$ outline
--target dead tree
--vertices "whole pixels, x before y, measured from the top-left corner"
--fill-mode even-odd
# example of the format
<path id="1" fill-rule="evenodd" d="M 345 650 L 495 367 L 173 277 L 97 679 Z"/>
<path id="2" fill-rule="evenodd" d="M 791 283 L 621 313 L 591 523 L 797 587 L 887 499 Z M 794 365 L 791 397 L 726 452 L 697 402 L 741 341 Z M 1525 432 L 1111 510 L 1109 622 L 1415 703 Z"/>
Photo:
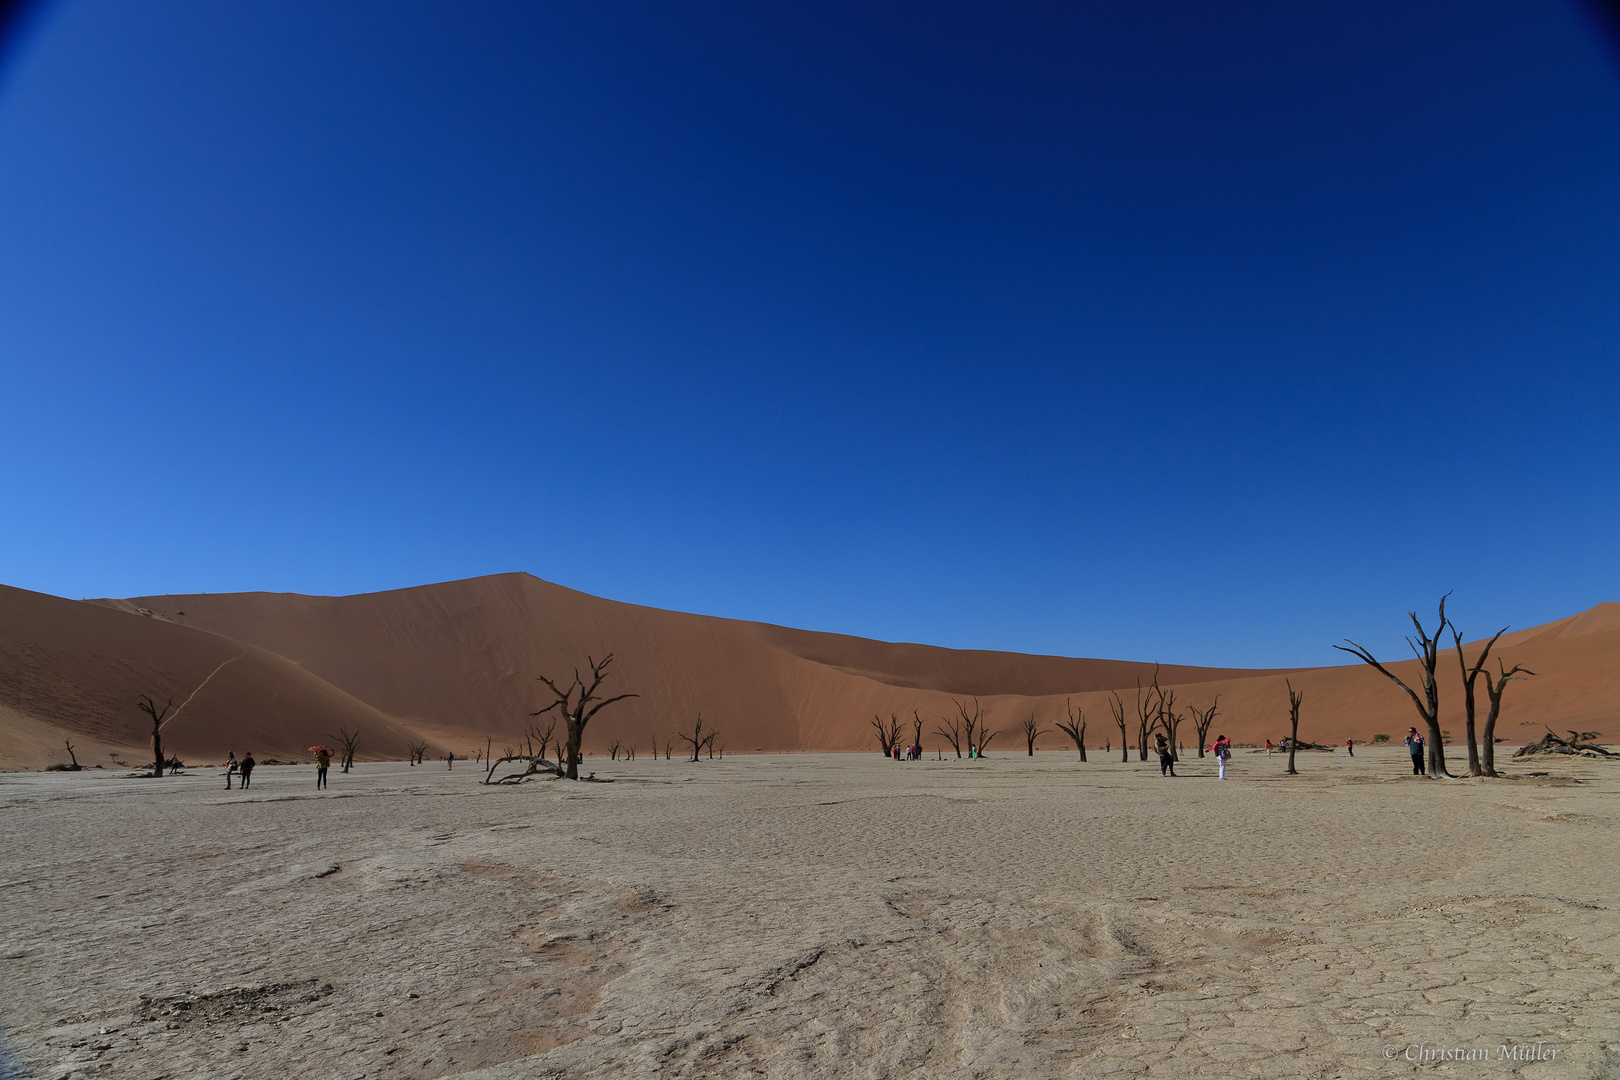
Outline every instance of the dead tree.
<path id="1" fill-rule="evenodd" d="M 1154 731 L 1159 725 L 1163 717 L 1166 707 L 1164 691 L 1159 686 L 1159 665 L 1156 663 L 1151 685 L 1145 693 L 1138 676 L 1136 709 L 1138 726 L 1138 740 L 1139 760 L 1144 761 L 1148 760 L 1148 745 Z"/>
<path id="2" fill-rule="evenodd" d="M 486 755 L 485 774 L 482 784 L 489 785 L 523 782 L 533 776 L 545 774 L 560 778 L 566 773 L 561 760 L 562 744 L 556 743 L 558 753 L 555 760 L 547 758 L 547 748 L 553 741 L 552 737 L 556 726 L 556 719 L 552 718 L 543 730 L 533 723 L 526 725 L 522 746 L 518 747 L 506 746 L 498 757 L 490 753 Z M 524 770 L 495 779 L 494 774 L 498 766 L 511 762 L 525 762 Z"/>
<path id="3" fill-rule="evenodd" d="M 1527 744 L 1514 753 L 1515 758 L 1549 753 L 1571 755 L 1614 757 L 1620 756 L 1591 741 L 1603 733 L 1596 731 L 1578 731 L 1566 729 L 1571 737 L 1567 740 L 1557 736 L 1548 726 L 1547 733 L 1537 742 Z"/>
<path id="4" fill-rule="evenodd" d="M 1122 763 L 1129 763 L 1129 737 L 1126 710 L 1122 700 L 1115 691 L 1110 691 L 1110 700 L 1108 704 L 1114 720 L 1120 731 L 1122 743 Z"/>
<path id="5" fill-rule="evenodd" d="M 1419 661 L 1424 695 L 1422 699 L 1397 676 L 1377 660 L 1364 648 L 1350 639 L 1346 639 L 1350 647 L 1334 645 L 1335 649 L 1352 654 L 1387 677 L 1409 695 L 1426 726 L 1427 776 L 1436 779 L 1450 776 L 1444 758 L 1443 735 L 1438 718 L 1438 692 L 1435 674 L 1440 636 L 1449 624 L 1444 610 L 1449 591 L 1439 602 L 1439 624 L 1432 635 L 1425 631 L 1414 611 L 1406 612 L 1417 631 L 1417 642 L 1407 636 L 1406 641 Z"/>
<path id="6" fill-rule="evenodd" d="M 913 721 L 914 735 L 914 739 L 913 743 L 917 748 L 919 755 L 921 752 L 921 739 L 923 723 L 918 712 L 914 708 L 914 717 Z"/>
<path id="7" fill-rule="evenodd" d="M 1082 762 L 1086 762 L 1085 732 L 1086 728 L 1086 721 L 1083 709 L 1077 711 L 1072 705 L 1072 699 L 1066 699 L 1066 708 L 1068 715 L 1068 722 L 1060 720 L 1056 722 L 1060 730 L 1064 731 L 1075 743 Z"/>
<path id="8" fill-rule="evenodd" d="M 981 758 L 990 740 L 1001 732 L 989 732 L 988 722 L 984 715 L 978 699 L 974 696 L 972 712 L 968 711 L 965 704 L 952 699 L 957 708 L 963 731 L 963 738 L 972 754 L 976 747 L 978 754 Z"/>
<path id="9" fill-rule="evenodd" d="M 426 740 L 408 743 L 408 749 L 410 764 L 414 766 L 423 762 L 425 757 L 425 753 L 429 746 Z"/>
<path id="10" fill-rule="evenodd" d="M 1481 775 L 1494 778 L 1498 776 L 1494 766 L 1494 730 L 1499 717 L 1502 696 L 1509 681 L 1523 681 L 1521 675 L 1535 675 L 1536 673 L 1517 664 L 1511 669 L 1506 669 L 1499 657 L 1500 681 L 1494 681 L 1488 670 L 1484 671 L 1490 705 L 1483 729 L 1483 757 Z"/>
<path id="11" fill-rule="evenodd" d="M 1493 647 L 1508 627 L 1501 630 L 1487 642 L 1483 650 L 1471 667 L 1464 658 L 1460 633 L 1453 623 L 1451 630 L 1462 676 L 1465 706 L 1465 726 L 1468 754 L 1468 776 L 1473 777 L 1486 775 L 1478 752 L 1475 723 L 1475 682 Z"/>
<path id="12" fill-rule="evenodd" d="M 353 765 L 353 759 L 359 742 L 361 730 L 357 727 L 355 732 L 351 734 L 345 728 L 340 727 L 338 736 L 327 736 L 341 744 L 341 773 L 348 773 Z"/>
<path id="13" fill-rule="evenodd" d="M 619 752 L 624 748 L 621 740 L 615 740 L 609 745 L 610 755 L 610 760 L 617 761 Z"/>
<path id="14" fill-rule="evenodd" d="M 692 752 L 691 762 L 699 761 L 700 752 L 706 748 L 710 748 L 710 754 L 712 758 L 712 745 L 719 732 L 712 731 L 706 735 L 702 732 L 703 722 L 699 713 L 695 722 L 693 734 L 689 736 L 684 733 L 677 732 L 677 737 L 690 745 Z"/>
<path id="15" fill-rule="evenodd" d="M 1192 718 L 1198 738 L 1197 755 L 1200 759 L 1205 756 L 1205 747 L 1210 729 L 1218 712 L 1218 694 L 1206 710 L 1200 711 L 1197 707 L 1189 705 L 1188 709 Z"/>
<path id="16" fill-rule="evenodd" d="M 893 750 L 899 739 L 901 724 L 896 714 L 891 714 L 890 721 L 884 721 L 878 714 L 874 716 L 871 722 L 877 733 L 884 756 L 893 758 Z"/>
<path id="17" fill-rule="evenodd" d="M 1036 739 L 1042 734 L 1049 733 L 1049 729 L 1041 730 L 1033 710 L 1027 720 L 1021 722 L 1021 727 L 1026 737 L 1028 756 L 1033 756 Z"/>
<path id="18" fill-rule="evenodd" d="M 962 757 L 961 745 L 962 741 L 960 719 L 947 717 L 941 720 L 940 724 L 934 731 L 951 744 L 958 759 Z"/>
<path id="19" fill-rule="evenodd" d="M 590 685 L 586 686 L 577 667 L 573 683 L 560 685 L 544 675 L 536 677 L 552 692 L 556 699 L 544 708 L 532 713 L 531 717 L 540 717 L 554 710 L 565 725 L 567 740 L 564 765 L 566 778 L 577 781 L 582 738 L 585 729 L 592 718 L 606 706 L 639 695 L 627 693 L 604 699 L 598 698 L 597 691 L 608 675 L 614 657 L 610 652 L 600 663 L 588 656 L 587 662 L 593 676 Z"/>
<path id="20" fill-rule="evenodd" d="M 160 778 L 164 775 L 165 759 L 162 751 L 161 730 L 165 718 L 173 707 L 172 697 L 163 708 L 158 708 L 152 698 L 143 694 L 137 708 L 149 715 L 153 721 L 152 735 L 154 762 L 152 777 Z"/>
<path id="21" fill-rule="evenodd" d="M 65 740 L 65 746 L 66 750 L 69 754 L 71 764 L 68 766 L 66 771 L 82 771 L 83 767 L 77 762 L 73 746 L 70 740 Z"/>
<path id="22" fill-rule="evenodd" d="M 1295 757 L 1298 741 L 1297 735 L 1299 722 L 1299 715 L 1302 698 L 1302 693 L 1293 690 L 1290 681 L 1285 678 L 1285 684 L 1288 690 L 1290 706 L 1291 735 L 1289 742 L 1289 754 L 1287 774 L 1298 775 L 1295 766 Z"/>
<path id="23" fill-rule="evenodd" d="M 1186 718 L 1184 714 L 1176 712 L 1173 708 L 1176 696 L 1174 691 L 1162 692 L 1159 716 L 1159 722 L 1167 735 L 1172 756 L 1178 760 L 1177 742 L 1179 726 Z"/>

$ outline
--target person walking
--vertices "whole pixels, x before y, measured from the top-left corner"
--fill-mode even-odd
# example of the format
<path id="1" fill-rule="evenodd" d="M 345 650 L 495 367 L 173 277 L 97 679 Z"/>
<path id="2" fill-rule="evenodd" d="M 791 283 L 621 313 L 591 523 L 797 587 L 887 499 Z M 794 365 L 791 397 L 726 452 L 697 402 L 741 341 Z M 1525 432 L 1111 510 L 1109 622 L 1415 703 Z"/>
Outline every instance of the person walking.
<path id="1" fill-rule="evenodd" d="M 328 770 L 332 756 L 330 749 L 323 747 L 316 752 L 317 776 L 317 790 L 325 789 L 327 785 Z"/>
<path id="2" fill-rule="evenodd" d="M 1418 775 L 1425 775 L 1424 760 L 1425 742 L 1424 738 L 1415 727 L 1410 727 L 1409 732 L 1404 741 L 1411 758 L 1413 774 Z"/>
<path id="3" fill-rule="evenodd" d="M 1231 744 L 1229 739 L 1221 734 L 1210 749 L 1217 760 L 1219 772 L 1218 778 L 1224 780 L 1226 776 L 1227 764 L 1231 754 Z"/>
<path id="4" fill-rule="evenodd" d="M 232 779 L 238 768 L 238 763 L 233 750 L 228 756 L 226 764 L 226 790 L 232 790 Z"/>
<path id="5" fill-rule="evenodd" d="M 1155 735 L 1157 749 L 1161 766 L 1161 776 L 1167 775 L 1171 777 L 1176 777 L 1174 770 L 1175 756 L 1168 741 L 1162 732 Z"/>
<path id="6" fill-rule="evenodd" d="M 453 771 L 453 766 L 454 756 L 453 751 L 447 753 L 447 771 Z"/>
<path id="7" fill-rule="evenodd" d="M 1272 756 L 1274 748 L 1273 742 L 1268 738 L 1265 742 L 1265 747 L 1268 758 Z"/>
<path id="8" fill-rule="evenodd" d="M 245 790 L 250 786 L 251 774 L 256 764 L 250 752 L 246 752 L 239 764 L 239 769 L 241 780 L 240 787 Z"/>
<path id="9" fill-rule="evenodd" d="M 1350 757 L 1354 757 L 1354 742 L 1353 738 L 1347 738 L 1346 742 L 1348 754 Z"/>

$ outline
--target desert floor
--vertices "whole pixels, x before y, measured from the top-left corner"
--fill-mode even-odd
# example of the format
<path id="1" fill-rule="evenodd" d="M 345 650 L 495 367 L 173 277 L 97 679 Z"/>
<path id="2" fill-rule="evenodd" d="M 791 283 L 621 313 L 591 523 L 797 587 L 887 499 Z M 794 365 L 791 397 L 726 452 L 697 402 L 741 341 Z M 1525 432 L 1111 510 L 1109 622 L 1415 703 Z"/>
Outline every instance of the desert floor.
<path id="1" fill-rule="evenodd" d="M 1582 760 L 1508 764 L 1516 780 L 1432 782 L 1410 777 L 1404 753 L 1301 754 L 1302 776 L 1283 776 L 1284 760 L 1240 751 L 1224 784 L 1209 761 L 1184 761 L 1182 779 L 1161 779 L 1156 765 L 1004 751 L 985 761 L 893 763 L 875 754 L 730 757 L 721 762 L 587 762 L 612 783 L 480 788 L 475 766 L 365 764 L 317 794 L 312 766 L 261 767 L 250 791 L 225 791 L 218 768 L 158 781 L 98 773 L 0 775 L 0 1076 L 177 1078 L 532 1077 L 1346 1077 L 1420 1072 L 1465 1076 L 1610 1077 L 1620 1063 L 1619 764 Z M 1416 1062 L 1423 1053 L 1460 1050 L 1490 1059 Z"/>

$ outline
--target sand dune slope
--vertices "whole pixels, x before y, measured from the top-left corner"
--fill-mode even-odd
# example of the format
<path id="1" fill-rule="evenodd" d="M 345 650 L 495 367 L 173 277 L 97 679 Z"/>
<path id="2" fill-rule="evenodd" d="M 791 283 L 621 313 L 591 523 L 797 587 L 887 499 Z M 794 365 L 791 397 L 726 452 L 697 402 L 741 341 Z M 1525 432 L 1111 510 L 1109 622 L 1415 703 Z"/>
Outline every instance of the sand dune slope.
<path id="1" fill-rule="evenodd" d="M 403 758 L 413 732 L 289 660 L 261 648 L 142 614 L 0 586 L 0 766 L 33 765 L 68 761 L 61 742 L 72 737 L 80 763 L 146 762 L 150 744 L 150 720 L 135 705 L 143 693 L 162 703 L 172 698 L 177 708 L 163 729 L 164 744 L 183 759 L 220 759 L 229 751 L 253 751 L 258 757 L 293 757 L 343 726 L 363 729 L 361 756 Z"/>
<path id="2" fill-rule="evenodd" d="M 1119 743 L 1107 692 L 1116 689 L 1130 710 L 1138 678 L 1151 678 L 1152 664 L 961 650 L 884 642 L 647 608 L 593 597 L 522 574 L 507 574 L 344 598 L 265 593 L 152 597 L 103 603 L 150 610 L 163 618 L 268 649 L 391 716 L 464 750 L 487 736 L 510 739 L 547 700 L 534 675 L 570 671 L 588 655 L 616 654 L 619 668 L 610 688 L 641 695 L 604 713 L 586 741 L 596 751 L 617 738 L 646 749 L 701 712 L 732 750 L 856 749 L 872 746 L 871 716 L 920 713 L 927 747 L 943 745 L 932 732 L 939 719 L 955 712 L 952 699 L 976 694 L 1001 732 L 991 749 L 1014 750 L 1019 722 L 1033 711 L 1049 729 L 1071 701 L 1088 717 L 1087 744 Z M 1160 676 L 1183 704 L 1208 705 L 1220 694 L 1219 730 L 1245 742 L 1287 734 L 1286 678 L 1306 694 L 1301 736 L 1326 743 L 1387 733 L 1396 739 L 1416 717 L 1408 698 L 1382 677 L 1360 665 L 1284 671 L 1229 670 L 1165 665 Z M 1498 648 L 1508 664 L 1523 663 L 1539 675 L 1512 687 L 1499 734 L 1522 739 L 1521 721 L 1601 729 L 1620 700 L 1620 604 L 1604 604 L 1566 620 L 1510 634 Z M 1455 654 L 1446 654 L 1442 669 L 1446 726 L 1461 738 L 1462 713 Z M 1392 665 L 1415 688 L 1415 664 Z M 1060 747 L 1063 737 L 1047 733 L 1038 745 Z"/>

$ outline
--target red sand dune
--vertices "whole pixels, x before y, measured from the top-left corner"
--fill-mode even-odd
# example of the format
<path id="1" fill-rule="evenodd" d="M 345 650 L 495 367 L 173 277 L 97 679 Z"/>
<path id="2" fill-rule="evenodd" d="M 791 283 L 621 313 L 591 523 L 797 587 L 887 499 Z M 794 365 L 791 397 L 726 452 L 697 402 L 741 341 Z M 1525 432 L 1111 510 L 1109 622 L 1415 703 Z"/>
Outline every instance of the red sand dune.
<path id="1" fill-rule="evenodd" d="M 603 712 L 587 734 L 586 747 L 597 752 L 617 738 L 643 753 L 701 712 L 732 752 L 871 748 L 871 716 L 920 712 L 928 747 L 942 744 L 930 731 L 956 699 L 975 694 L 1001 732 L 991 751 L 1022 750 L 1017 724 L 1033 710 L 1049 727 L 1071 697 L 1089 718 L 1088 746 L 1120 739 L 1107 711 L 1107 690 L 1117 689 L 1130 707 L 1138 678 L 1151 679 L 1152 664 L 950 649 L 884 642 L 653 609 L 596 598 L 522 574 L 507 574 L 380 593 L 333 598 L 261 593 L 153 597 L 83 603 L 0 589 L 0 731 L 10 736 L 0 762 L 33 763 L 67 730 L 137 754 L 146 737 L 133 703 L 140 692 L 185 699 L 222 660 L 247 652 L 218 672 L 165 737 L 184 754 L 215 757 L 249 745 L 262 756 L 290 756 L 342 725 L 366 729 L 361 756 L 401 757 L 412 731 L 461 754 L 492 736 L 497 748 L 513 739 L 548 697 L 534 675 L 569 673 L 589 655 L 618 657 L 608 690 L 641 695 Z M 1405 696 L 1384 678 L 1360 666 L 1259 671 L 1164 666 L 1160 677 L 1183 704 L 1204 705 L 1221 694 L 1218 730 L 1250 743 L 1287 734 L 1286 675 L 1305 695 L 1301 736 L 1324 743 L 1388 733 L 1397 740 L 1416 716 Z M 1620 693 L 1620 603 L 1504 637 L 1500 655 L 1540 674 L 1509 689 L 1501 733 L 1517 742 L 1527 730 L 1518 722 L 1602 730 Z M 1445 725 L 1461 737 L 1461 697 L 1454 652 L 1443 657 Z M 1055 750 L 1067 744 L 1061 734 L 1047 734 L 1038 744 Z M 1396 666 L 1412 682 L 1414 663 Z"/>

